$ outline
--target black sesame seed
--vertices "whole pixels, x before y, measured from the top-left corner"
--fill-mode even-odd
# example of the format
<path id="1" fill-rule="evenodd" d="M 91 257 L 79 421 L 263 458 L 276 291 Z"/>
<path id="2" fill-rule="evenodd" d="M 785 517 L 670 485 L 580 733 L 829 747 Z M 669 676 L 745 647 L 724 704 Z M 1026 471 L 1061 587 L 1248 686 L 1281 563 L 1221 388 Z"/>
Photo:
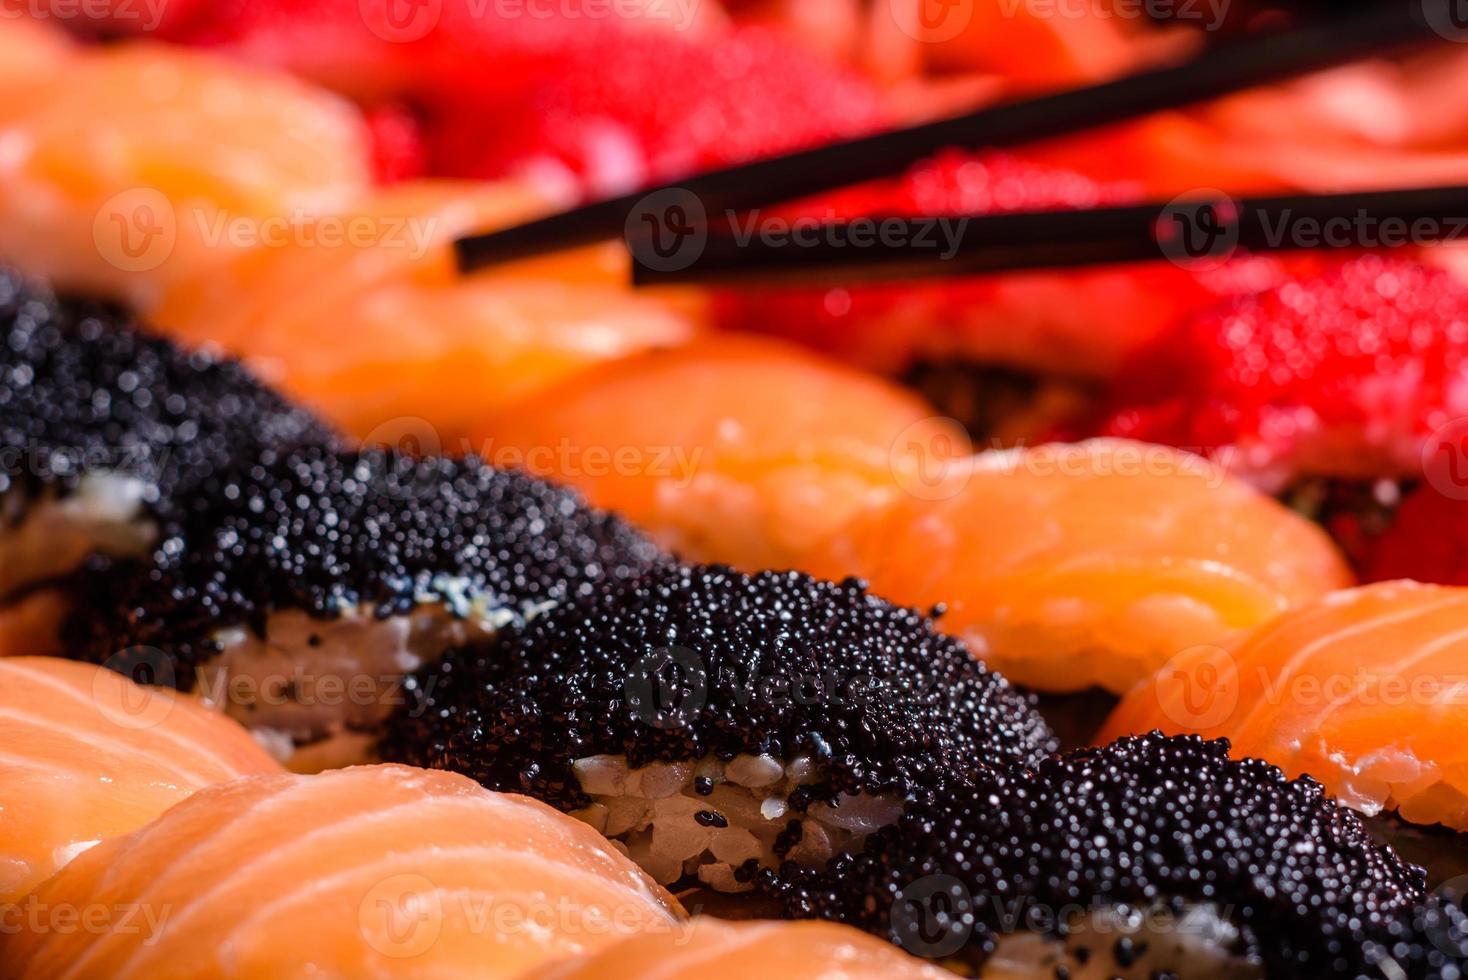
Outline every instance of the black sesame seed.
<path id="1" fill-rule="evenodd" d="M 782 831 L 776 836 L 772 848 L 776 856 L 784 857 L 803 840 L 804 834 L 803 823 L 799 820 L 790 820 Z"/>
<path id="2" fill-rule="evenodd" d="M 705 776 L 699 776 L 694 779 L 694 789 L 697 794 L 701 796 L 708 796 L 712 794 L 715 785 L 712 778 Z"/>
<path id="3" fill-rule="evenodd" d="M 705 810 L 696 812 L 694 816 L 695 822 L 702 826 L 723 829 L 729 827 L 728 820 L 724 816 L 716 811 Z"/>
<path id="4" fill-rule="evenodd" d="M 1148 943 L 1136 941 L 1134 937 L 1124 936 L 1117 939 L 1113 946 L 1113 959 L 1118 966 L 1127 969 L 1139 962 L 1146 952 Z"/>

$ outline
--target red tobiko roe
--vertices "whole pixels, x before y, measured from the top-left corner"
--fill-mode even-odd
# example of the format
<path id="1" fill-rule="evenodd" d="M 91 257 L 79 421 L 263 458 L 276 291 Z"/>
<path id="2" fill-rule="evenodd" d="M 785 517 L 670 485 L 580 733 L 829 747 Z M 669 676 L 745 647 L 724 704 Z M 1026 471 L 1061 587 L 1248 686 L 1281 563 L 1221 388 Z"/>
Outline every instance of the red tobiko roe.
<path id="1" fill-rule="evenodd" d="M 720 291 L 716 298 L 716 315 L 725 327 L 786 335 L 875 369 L 893 371 L 916 358 L 954 358 L 1082 378 L 1110 378 L 1128 352 L 1151 341 L 1181 316 L 1239 291 L 1262 289 L 1281 278 L 1279 262 L 1242 259 L 1206 274 L 1164 263 L 1071 270 L 1041 270 L 1004 275 L 949 278 L 825 288 L 783 286 Z M 917 165 L 900 179 L 873 182 L 816 197 L 780 210 L 780 216 L 820 220 L 892 215 L 977 215 L 1027 211 L 1080 209 L 1137 202 L 1144 190 L 1131 182 L 1098 182 L 1083 174 L 1005 153 L 949 150 Z"/>
<path id="2" fill-rule="evenodd" d="M 1366 547 L 1366 556 L 1358 564 L 1361 579 L 1366 582 L 1406 579 L 1452 585 L 1468 585 L 1468 501 L 1461 495 L 1447 495 L 1431 484 L 1424 484 L 1401 501 L 1389 528 Z"/>
<path id="3" fill-rule="evenodd" d="M 426 170 L 426 154 L 419 121 L 411 111 L 400 105 L 382 105 L 365 110 L 365 119 L 370 140 L 374 175 L 378 182 L 387 184 L 423 176 Z"/>
<path id="4" fill-rule="evenodd" d="M 887 121 L 874 86 L 864 76 L 814 55 L 795 38 L 760 28 L 726 28 L 720 18 L 700 15 L 698 4 L 593 4 L 591 0 L 494 4 L 471 0 L 217 0 L 173 36 L 173 40 L 225 50 L 238 57 L 291 70 L 368 103 L 409 101 L 421 112 L 432 172 L 443 176 L 492 177 L 537 173 L 569 178 L 583 193 L 607 193 L 872 130 Z"/>
<path id="5" fill-rule="evenodd" d="M 1134 364 L 1117 387 L 1119 409 L 1100 427 L 1104 433 L 1206 451 L 1228 450 L 1227 465 L 1275 490 L 1300 476 L 1378 477 L 1409 474 L 1420 468 L 1424 442 L 1437 429 L 1468 412 L 1468 287 L 1449 273 L 1412 260 L 1367 253 L 1340 262 L 1321 275 L 1291 281 L 1255 295 L 1236 298 L 1185 322 Z"/>
<path id="6" fill-rule="evenodd" d="M 456 104 L 450 99 L 437 122 L 432 161 L 435 171 L 453 176 L 494 177 L 524 172 L 569 174 L 590 194 L 609 194 L 699 171 L 821 144 L 878 128 L 886 121 L 875 89 L 865 78 L 813 55 L 793 39 L 759 28 L 736 29 L 714 38 L 643 29 L 622 29 L 610 42 L 605 31 L 581 37 L 517 80 L 516 89 L 489 105 L 471 89 Z"/>
<path id="7" fill-rule="evenodd" d="M 625 29 L 672 30 L 696 26 L 671 19 L 689 5 L 672 4 L 647 12 L 635 2 L 609 5 L 592 0 L 506 0 L 502 3 L 485 0 L 181 0 L 189 6 L 189 17 L 171 18 L 164 38 L 192 45 L 222 49 L 245 60 L 286 69 L 357 98 L 376 100 L 409 97 L 430 104 L 444 97 L 467 96 L 492 117 L 491 94 L 514 90 L 526 76 L 554 63 L 567 48 L 586 43 L 613 45 Z"/>

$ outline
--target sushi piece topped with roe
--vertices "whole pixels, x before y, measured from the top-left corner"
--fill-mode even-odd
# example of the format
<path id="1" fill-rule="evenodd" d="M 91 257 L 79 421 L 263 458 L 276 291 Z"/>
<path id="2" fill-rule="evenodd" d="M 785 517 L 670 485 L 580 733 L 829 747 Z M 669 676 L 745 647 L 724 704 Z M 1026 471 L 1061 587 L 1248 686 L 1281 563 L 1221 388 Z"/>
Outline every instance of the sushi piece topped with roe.
<path id="1" fill-rule="evenodd" d="M 1035 764 L 1053 748 L 1053 738 L 1029 698 L 977 663 L 959 644 L 935 632 L 925 615 L 873 597 L 855 580 L 832 584 L 795 572 L 746 575 L 726 567 L 668 565 L 552 610 L 486 648 L 458 650 L 410 678 L 404 706 L 389 720 L 380 750 L 386 759 L 462 771 L 494 789 L 527 793 L 575 814 L 626 846 L 633 858 L 664 884 L 692 878 L 721 891 L 748 890 L 756 869 L 789 860 L 817 867 L 898 818 L 911 801 L 935 800 L 974 766 L 987 762 Z"/>
<path id="2" fill-rule="evenodd" d="M 488 637 L 590 589 L 597 580 L 631 578 L 664 560 L 653 545 L 617 518 L 589 509 L 570 492 L 517 472 L 497 470 L 474 457 L 417 459 L 381 452 L 343 453 L 316 450 L 218 477 L 192 508 L 168 523 L 152 554 L 93 569 L 74 586 L 77 615 L 68 620 L 65 637 L 71 655 L 128 666 L 132 650 L 162 663 L 170 681 L 239 718 L 285 757 L 301 746 L 310 748 L 291 763 L 299 768 L 354 761 L 365 737 L 353 735 L 389 711 L 401 676 L 457 645 Z"/>
<path id="3" fill-rule="evenodd" d="M 0 270 L 0 451 L 0 600 L 69 572 L 94 552 L 126 557 L 145 554 L 158 542 L 160 516 L 184 503 L 221 471 L 240 468 L 298 448 L 332 446 L 335 436 L 326 426 L 261 383 L 236 362 L 178 348 L 109 306 L 59 298 L 40 286 Z"/>
<path id="4" fill-rule="evenodd" d="M 1229 759 L 1227 743 L 1155 734 L 1047 759 L 1035 768 L 982 769 L 935 807 L 914 808 L 899 822 L 869 837 L 863 854 L 839 856 L 820 872 L 791 865 L 760 877 L 796 917 L 829 918 L 861 926 L 920 955 L 983 968 L 985 976 L 1154 977 L 1371 976 L 1396 942 L 1412 936 L 1413 915 L 1424 896 L 1423 873 L 1373 841 L 1356 815 L 1328 800 L 1313 780 L 1291 781 L 1265 761 Z"/>

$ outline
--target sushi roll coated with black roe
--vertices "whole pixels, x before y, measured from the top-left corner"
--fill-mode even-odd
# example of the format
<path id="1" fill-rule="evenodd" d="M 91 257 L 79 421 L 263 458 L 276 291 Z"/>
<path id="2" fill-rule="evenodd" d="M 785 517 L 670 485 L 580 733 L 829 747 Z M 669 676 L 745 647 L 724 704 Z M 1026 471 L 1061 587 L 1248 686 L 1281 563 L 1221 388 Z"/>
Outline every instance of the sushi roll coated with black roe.
<path id="1" fill-rule="evenodd" d="M 491 645 L 457 650 L 408 680 L 408 695 L 389 721 L 379 752 L 385 759 L 459 771 L 496 790 L 526 793 L 576 815 L 626 847 L 632 857 L 663 884 L 694 878 L 719 891 L 750 891 L 756 870 L 791 861 L 817 867 L 879 828 L 893 825 L 914 800 L 930 804 L 984 762 L 1036 764 L 1054 744 L 1031 699 L 979 664 L 959 643 L 936 632 L 927 616 L 873 597 L 855 579 L 835 584 L 794 572 L 747 575 L 722 566 L 665 565 L 636 580 L 615 584 L 550 611 Z"/>
<path id="2" fill-rule="evenodd" d="M 78 579 L 74 615 L 63 633 L 70 653 L 135 673 L 146 660 L 164 681 L 193 692 L 239 719 L 280 756 L 305 769 L 357 761 L 368 730 L 390 709 L 402 676 L 455 646 L 493 636 L 505 626 L 527 620 L 603 580 L 632 577 L 665 559 L 654 545 L 616 517 L 592 510 L 568 490 L 519 473 L 496 469 L 476 458 L 411 458 L 388 452 L 307 451 L 211 479 L 196 504 L 165 526 L 162 540 L 147 558 L 111 562 Z"/>
<path id="3" fill-rule="evenodd" d="M 1227 742 L 1152 734 L 1047 759 L 1037 767 L 985 770 L 936 807 L 910 810 L 901 822 L 870 837 L 862 854 L 838 857 L 821 871 L 790 865 L 759 878 L 793 917 L 837 919 L 890 939 L 911 952 L 962 966 L 986 977 L 1054 976 L 1058 978 L 1399 977 L 1408 975 L 1392 957 L 1394 945 L 1412 935 L 1414 918 L 1424 895 L 1424 873 L 1372 839 L 1356 814 L 1328 800 L 1317 782 L 1291 779 L 1262 760 L 1230 760 Z"/>
<path id="4" fill-rule="evenodd" d="M 334 443 L 327 427 L 259 382 L 236 361 L 186 351 L 147 332 L 125 315 L 100 304 L 60 299 L 0 268 L 0 605 L 73 570 L 94 552 L 126 557 L 147 554 L 159 539 L 159 515 L 199 490 L 201 483 L 221 470 L 246 465 L 284 451 Z"/>

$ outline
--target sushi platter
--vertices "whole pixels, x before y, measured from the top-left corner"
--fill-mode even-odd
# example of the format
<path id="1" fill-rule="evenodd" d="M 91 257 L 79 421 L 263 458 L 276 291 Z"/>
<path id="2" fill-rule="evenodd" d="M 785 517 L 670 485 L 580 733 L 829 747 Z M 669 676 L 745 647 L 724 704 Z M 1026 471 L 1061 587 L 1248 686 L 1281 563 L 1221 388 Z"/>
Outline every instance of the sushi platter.
<path id="1" fill-rule="evenodd" d="M 793 978 L 807 980 L 1348 978 L 1454 980 L 1468 976 L 1468 11 L 1460 0 L 1182 0 L 0 0 L 0 980 Z"/>

